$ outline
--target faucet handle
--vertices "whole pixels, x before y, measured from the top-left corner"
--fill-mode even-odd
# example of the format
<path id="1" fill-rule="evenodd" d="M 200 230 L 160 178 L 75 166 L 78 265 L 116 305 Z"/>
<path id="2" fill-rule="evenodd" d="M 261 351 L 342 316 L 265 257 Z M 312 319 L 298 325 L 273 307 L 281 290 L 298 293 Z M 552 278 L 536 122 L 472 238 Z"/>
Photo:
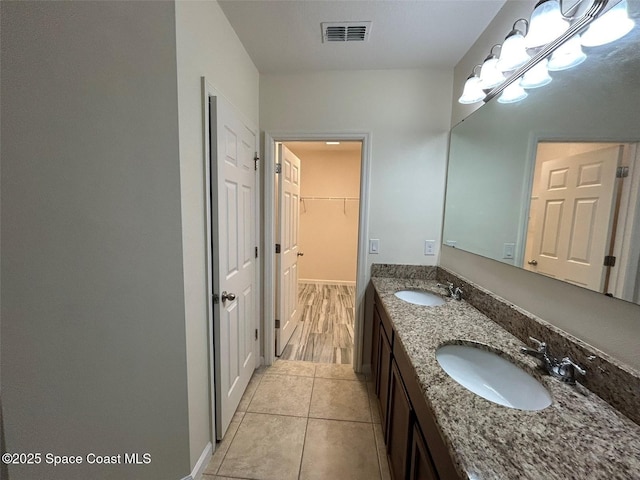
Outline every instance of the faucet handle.
<path id="1" fill-rule="evenodd" d="M 528 336 L 529 340 L 535 344 L 536 344 L 538 352 L 546 352 L 547 348 L 547 344 L 546 343 L 535 338 L 531 336 Z"/>
<path id="2" fill-rule="evenodd" d="M 567 367 L 571 366 L 575 372 L 579 373 L 581 375 L 586 375 L 586 370 L 574 362 L 568 357 L 564 357 L 561 361 L 560 366 L 563 367 Z"/>

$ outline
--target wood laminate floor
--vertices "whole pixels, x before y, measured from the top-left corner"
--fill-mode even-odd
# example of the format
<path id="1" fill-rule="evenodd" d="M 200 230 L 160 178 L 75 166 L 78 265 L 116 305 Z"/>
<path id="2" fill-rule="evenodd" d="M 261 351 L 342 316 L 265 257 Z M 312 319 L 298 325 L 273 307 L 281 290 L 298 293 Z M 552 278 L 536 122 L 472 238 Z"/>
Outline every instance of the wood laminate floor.
<path id="1" fill-rule="evenodd" d="M 301 360 L 320 363 L 352 364 L 353 354 L 355 305 L 355 286 L 324 284 L 299 283 L 299 305 L 302 310 L 301 321 L 279 359 L 286 360 Z"/>

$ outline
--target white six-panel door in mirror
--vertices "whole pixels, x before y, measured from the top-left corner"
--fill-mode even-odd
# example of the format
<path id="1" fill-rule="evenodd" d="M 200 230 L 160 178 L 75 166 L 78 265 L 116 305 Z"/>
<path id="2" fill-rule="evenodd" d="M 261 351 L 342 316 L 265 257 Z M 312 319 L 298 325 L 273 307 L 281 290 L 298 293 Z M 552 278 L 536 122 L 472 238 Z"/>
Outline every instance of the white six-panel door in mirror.
<path id="1" fill-rule="evenodd" d="M 612 240 L 610 224 L 615 205 L 616 173 L 622 150 L 620 145 L 611 146 L 606 144 L 579 144 L 573 145 L 564 143 L 555 145 L 541 144 L 537 156 L 527 237 L 526 258 L 525 268 L 597 291 L 603 292 L 606 275 L 604 260 Z M 581 150 L 587 150 L 580 153 L 571 154 Z"/>
<path id="2" fill-rule="evenodd" d="M 276 330 L 276 355 L 280 355 L 298 325 L 301 311 L 298 307 L 298 275 L 299 225 L 300 183 L 301 174 L 300 161 L 285 145 L 280 145 L 279 160 L 281 170 L 279 182 L 279 221 L 280 253 L 277 257 L 277 265 L 278 279 L 276 309 L 277 314 L 276 318 L 280 320 L 279 326 Z"/>
<path id="3" fill-rule="evenodd" d="M 254 132 L 247 127 L 229 105 L 219 96 L 216 100 L 216 118 L 211 121 L 216 127 L 217 149 L 217 167 L 218 265 L 214 265 L 214 273 L 219 281 L 220 302 L 216 306 L 217 327 L 215 333 L 218 339 L 216 343 L 216 415 L 217 437 L 222 439 L 255 368 L 258 353 L 255 333 L 256 323 L 256 262 L 254 248 L 256 244 L 255 221 L 256 208 L 255 203 L 256 173 L 254 167 L 254 157 L 256 149 L 256 137 Z"/>

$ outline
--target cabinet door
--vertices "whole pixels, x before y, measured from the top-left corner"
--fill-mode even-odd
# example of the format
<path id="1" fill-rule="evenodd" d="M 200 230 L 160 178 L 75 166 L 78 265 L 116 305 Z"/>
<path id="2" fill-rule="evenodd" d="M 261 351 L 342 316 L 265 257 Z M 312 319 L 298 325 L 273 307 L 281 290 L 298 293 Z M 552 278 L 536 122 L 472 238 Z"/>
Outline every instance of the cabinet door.
<path id="1" fill-rule="evenodd" d="M 403 375 L 405 389 L 411 401 L 415 420 L 419 427 L 427 446 L 438 476 L 436 478 L 450 480 L 462 478 L 457 471 L 451 458 L 449 450 L 443 441 L 432 410 L 425 398 L 424 393 L 414 373 L 414 369 L 401 342 L 396 341 L 393 345 L 393 357 L 398 369 Z"/>
<path id="2" fill-rule="evenodd" d="M 383 328 L 379 328 L 379 355 L 380 361 L 378 375 L 379 380 L 378 384 L 379 386 L 377 394 L 380 403 L 381 413 L 381 425 L 386 439 L 387 427 L 387 420 L 389 408 L 388 402 L 389 398 L 389 387 L 391 371 L 392 355 L 391 346 Z"/>
<path id="3" fill-rule="evenodd" d="M 410 465 L 409 480 L 438 480 L 428 449 L 418 425 L 414 423 L 413 429 Z"/>
<path id="4" fill-rule="evenodd" d="M 379 392 L 379 379 L 378 375 L 380 362 L 379 353 L 380 349 L 379 346 L 380 338 L 379 334 L 380 330 L 380 317 L 376 307 L 374 305 L 373 314 L 372 335 L 371 358 L 371 369 L 372 377 L 375 383 L 375 391 L 377 396 Z"/>
<path id="5" fill-rule="evenodd" d="M 396 364 L 392 361 L 389 398 L 389 409 L 387 431 L 387 450 L 390 468 L 394 480 L 403 480 L 407 477 L 410 449 L 411 444 L 412 412 L 411 405 Z"/>

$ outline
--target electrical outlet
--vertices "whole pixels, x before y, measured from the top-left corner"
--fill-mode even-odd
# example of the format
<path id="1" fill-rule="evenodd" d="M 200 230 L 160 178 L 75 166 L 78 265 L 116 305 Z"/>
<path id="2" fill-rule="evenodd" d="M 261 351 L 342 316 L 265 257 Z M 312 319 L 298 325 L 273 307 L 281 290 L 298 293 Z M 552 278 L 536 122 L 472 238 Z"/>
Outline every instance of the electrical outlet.
<path id="1" fill-rule="evenodd" d="M 425 240 L 424 247 L 424 255 L 431 256 L 435 255 L 435 252 L 436 244 L 435 240 Z"/>
<path id="2" fill-rule="evenodd" d="M 445 243 L 446 245 L 454 248 L 456 247 L 457 241 L 453 240 L 449 240 L 445 241 Z"/>
<path id="3" fill-rule="evenodd" d="M 372 254 L 378 254 L 379 252 L 379 239 L 370 239 L 369 242 L 369 253 Z"/>
<path id="4" fill-rule="evenodd" d="M 504 243 L 503 248 L 503 258 L 506 259 L 513 259 L 515 255 L 515 243 Z"/>

